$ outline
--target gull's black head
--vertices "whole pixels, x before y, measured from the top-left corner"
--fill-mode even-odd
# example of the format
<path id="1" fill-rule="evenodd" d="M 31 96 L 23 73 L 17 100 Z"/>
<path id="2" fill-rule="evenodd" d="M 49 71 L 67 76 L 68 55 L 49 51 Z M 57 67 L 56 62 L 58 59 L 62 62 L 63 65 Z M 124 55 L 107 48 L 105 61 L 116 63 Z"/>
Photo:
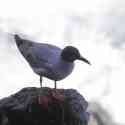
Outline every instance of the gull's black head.
<path id="1" fill-rule="evenodd" d="M 86 59 L 80 55 L 80 53 L 78 49 L 72 46 L 69 46 L 65 47 L 62 51 L 61 55 L 62 59 L 66 60 L 64 61 L 72 62 L 76 60 L 81 60 L 85 62 L 86 63 L 90 64 L 90 62 Z"/>

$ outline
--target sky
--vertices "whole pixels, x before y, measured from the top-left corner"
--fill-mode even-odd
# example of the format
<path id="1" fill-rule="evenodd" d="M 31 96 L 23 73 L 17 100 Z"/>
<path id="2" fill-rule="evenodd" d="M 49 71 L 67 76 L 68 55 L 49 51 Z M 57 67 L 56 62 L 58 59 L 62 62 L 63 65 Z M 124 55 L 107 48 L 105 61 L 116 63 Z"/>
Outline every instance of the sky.
<path id="1" fill-rule="evenodd" d="M 25 87 L 39 87 L 39 77 L 32 70 L 20 53 L 17 48 L 15 42 L 13 38 L 13 34 L 17 33 L 24 38 L 38 42 L 45 43 L 53 44 L 63 48 L 67 45 L 72 45 L 76 47 L 80 50 L 80 53 L 92 63 L 92 66 L 89 66 L 79 61 L 75 61 L 75 68 L 72 74 L 65 79 L 58 82 L 58 88 L 71 88 L 76 89 L 89 101 L 95 100 L 99 103 L 107 110 L 111 112 L 112 116 L 116 122 L 125 123 L 124 115 L 125 109 L 124 110 L 125 100 L 123 100 L 124 90 L 125 86 L 124 85 L 125 77 L 124 79 L 125 69 L 125 54 L 124 50 L 125 46 L 124 40 L 125 26 L 125 4 L 124 0 L 67 0 L 45 0 L 47 1 L 39 0 L 23 0 L 19 1 L 15 0 L 6 0 L 2 1 L 2 0 L 0 2 L 0 70 L 0 78 L 1 82 L 0 93 L 0 98 L 8 96 L 16 92 Z M 45 78 L 44 79 L 44 86 L 54 87 L 54 82 Z"/>

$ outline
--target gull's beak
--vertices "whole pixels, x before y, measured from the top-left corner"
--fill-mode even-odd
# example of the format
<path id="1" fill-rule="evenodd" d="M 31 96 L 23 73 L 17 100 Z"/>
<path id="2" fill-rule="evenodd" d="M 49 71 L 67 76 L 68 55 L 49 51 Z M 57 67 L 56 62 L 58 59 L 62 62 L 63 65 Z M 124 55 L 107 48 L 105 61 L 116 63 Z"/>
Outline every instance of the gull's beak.
<path id="1" fill-rule="evenodd" d="M 90 65 L 92 64 L 88 61 L 88 60 L 81 56 L 78 58 L 78 59 L 85 62 L 86 63 Z"/>

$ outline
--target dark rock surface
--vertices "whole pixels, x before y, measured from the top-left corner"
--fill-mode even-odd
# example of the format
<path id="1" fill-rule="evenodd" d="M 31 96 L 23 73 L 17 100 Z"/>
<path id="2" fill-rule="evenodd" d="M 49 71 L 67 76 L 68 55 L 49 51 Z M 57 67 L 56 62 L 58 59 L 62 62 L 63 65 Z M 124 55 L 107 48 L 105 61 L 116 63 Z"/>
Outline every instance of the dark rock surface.
<path id="1" fill-rule="evenodd" d="M 70 89 L 64 90 L 66 89 L 57 89 L 57 90 L 49 88 L 36 88 L 33 87 L 29 88 L 25 88 L 15 94 L 12 95 L 6 98 L 0 100 L 0 125 L 87 125 L 89 115 L 86 111 L 88 104 L 83 97 L 76 90 Z"/>

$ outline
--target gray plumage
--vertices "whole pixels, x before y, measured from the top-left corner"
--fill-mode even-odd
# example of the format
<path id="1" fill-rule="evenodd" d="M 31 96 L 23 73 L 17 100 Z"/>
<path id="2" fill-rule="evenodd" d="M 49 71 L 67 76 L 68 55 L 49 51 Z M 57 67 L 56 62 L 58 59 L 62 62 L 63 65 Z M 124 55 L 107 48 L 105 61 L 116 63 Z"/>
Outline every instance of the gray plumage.
<path id="1" fill-rule="evenodd" d="M 74 67 L 74 63 L 73 61 L 77 59 L 77 58 L 84 61 L 89 64 L 90 64 L 89 61 L 82 57 L 80 55 L 79 51 L 74 47 L 69 46 L 63 49 L 63 50 L 56 46 L 48 44 L 42 43 L 37 43 L 29 40 L 23 39 L 17 35 L 14 36 L 14 37 L 16 41 L 17 46 L 21 53 L 28 62 L 31 67 L 35 73 L 39 75 L 41 77 L 43 76 L 55 81 L 55 82 L 63 79 L 69 75 L 72 71 Z M 76 57 L 74 56 L 76 53 Z M 69 52 L 66 51 L 68 50 Z M 75 50 L 76 52 L 73 51 Z M 69 51 L 70 50 L 72 51 Z M 77 57 L 78 56 L 80 57 Z M 55 86 L 56 88 L 56 85 Z"/>

